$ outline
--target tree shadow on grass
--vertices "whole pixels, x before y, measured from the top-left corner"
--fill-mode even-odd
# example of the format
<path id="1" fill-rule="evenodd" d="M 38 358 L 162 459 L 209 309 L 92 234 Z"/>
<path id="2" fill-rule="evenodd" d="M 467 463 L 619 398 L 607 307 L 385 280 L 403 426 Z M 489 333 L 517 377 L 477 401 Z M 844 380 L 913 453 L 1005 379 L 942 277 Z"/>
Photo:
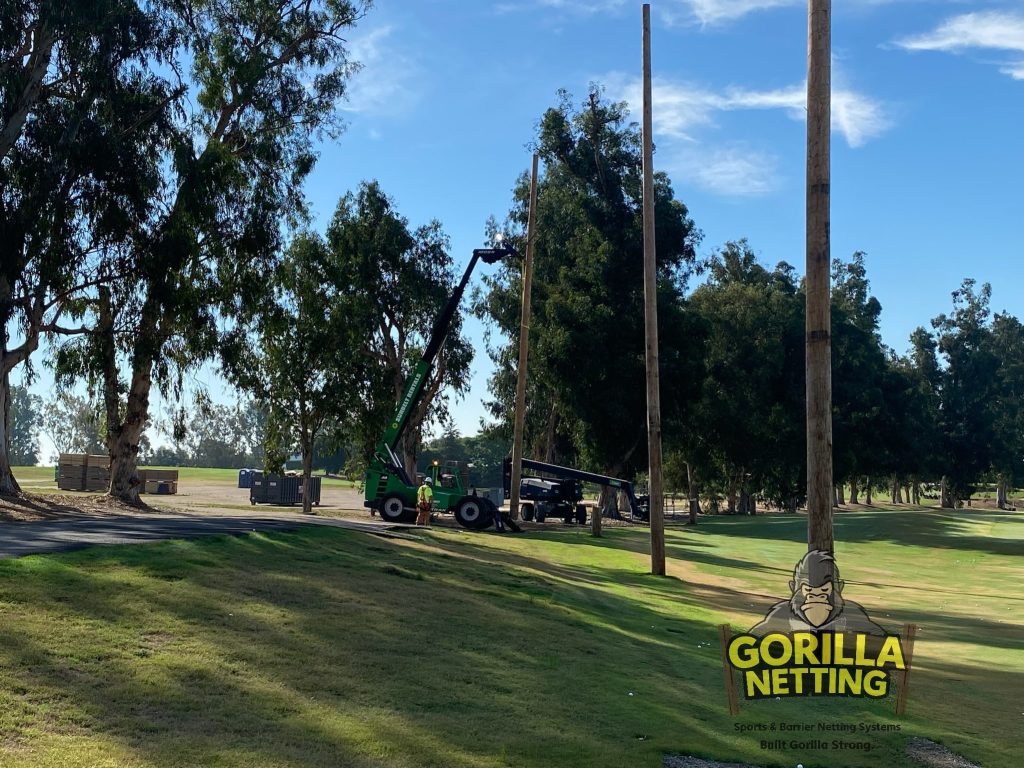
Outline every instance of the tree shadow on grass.
<path id="1" fill-rule="evenodd" d="M 350 538 L 324 547 L 301 535 L 220 542 L 228 563 L 210 572 L 202 545 L 146 547 L 146 559 L 113 550 L 48 569 L 42 557 L 19 580 L 18 600 L 26 605 L 51 604 L 52 617 L 73 633 L 53 647 L 43 635 L 0 628 L 4 666 L 33 701 L 47 702 L 50 712 L 73 711 L 80 728 L 116 741 L 129 752 L 156 765 L 392 765 L 486 765 L 503 745 L 526 759 L 514 764 L 601 764 L 602 746 L 588 732 L 596 717 L 610 733 L 653 760 L 658 750 L 634 737 L 652 716 L 667 717 L 658 697 L 672 688 L 679 707 L 671 717 L 682 729 L 690 719 L 681 704 L 715 679 L 715 656 L 693 659 L 672 636 L 663 643 L 648 641 L 638 629 L 652 620 L 638 603 L 601 594 L 592 605 L 581 582 L 568 591 L 554 580 L 550 597 L 506 595 L 501 599 L 485 591 L 496 570 L 488 563 L 438 557 L 386 544 L 360 548 Z M 495 728 L 510 712 L 535 708 L 536 722 L 524 734 L 494 736 Z M 630 670 L 615 663 L 621 647 L 634 668 L 655 650 L 656 672 Z M 566 682 L 579 686 L 587 711 L 566 711 Z M 306 576 L 312 563 L 325 579 L 317 584 Z M 437 606 L 438 582 L 452 600 Z M 608 612 L 621 617 L 621 627 L 607 626 Z M 66 599 L 54 607 L 51 596 L 58 587 Z M 39 725 L 30 710 L 23 713 L 27 727 Z M 676 657 L 691 657 L 687 676 Z M 645 698 L 629 702 L 631 688 Z"/>
<path id="2" fill-rule="evenodd" d="M 835 535 L 836 541 L 855 542 L 881 541 L 928 548 L 970 550 L 999 555 L 1024 555 L 1024 538 L 1007 539 L 990 536 L 981 536 L 964 529 L 967 524 L 978 521 L 1005 523 L 1022 521 L 1021 515 L 993 510 L 939 510 L 933 509 L 883 510 L 868 512 L 852 512 L 834 516 Z M 798 542 L 806 540 L 806 516 L 796 516 L 736 517 L 718 517 L 705 523 L 706 528 L 722 534 L 734 533 L 742 536 L 761 539 Z"/>
<path id="3" fill-rule="evenodd" d="M 59 726 L 101 735 L 150 765 L 423 765 L 446 766 L 658 765 L 664 752 L 685 752 L 738 760 L 792 764 L 791 755 L 762 752 L 755 737 L 738 737 L 725 710 L 715 620 L 669 609 L 675 601 L 706 612 L 717 610 L 706 589 L 613 567 L 558 564 L 526 554 L 497 552 L 478 541 L 391 542 L 342 531 L 319 531 L 105 549 L 56 558 L 36 558 L 0 566 L 8 602 L 45 612 L 48 622 L 0 624 L 0 655 L 8 680 L 23 691 L 29 705 L 16 718 L 22 733 L 48 727 L 30 705 L 47 700 Z M 838 716 L 850 710 L 846 702 L 818 701 L 815 706 Z M 806 717 L 811 710 L 799 703 L 785 703 L 776 710 Z M 902 742 L 885 740 L 882 758 L 898 754 Z M 44 628 L 62 622 L 66 636 L 49 637 Z M 763 708 L 745 712 L 740 719 L 764 720 Z M 885 712 L 883 705 L 865 705 L 867 714 Z M 722 605 L 735 596 L 720 590 Z"/>

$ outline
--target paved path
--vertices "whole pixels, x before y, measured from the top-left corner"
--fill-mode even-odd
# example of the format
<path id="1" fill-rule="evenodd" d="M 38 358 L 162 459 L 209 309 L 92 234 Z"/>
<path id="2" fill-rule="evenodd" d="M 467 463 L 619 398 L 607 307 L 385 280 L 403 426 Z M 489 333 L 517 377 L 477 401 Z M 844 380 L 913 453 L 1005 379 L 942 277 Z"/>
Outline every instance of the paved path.
<path id="1" fill-rule="evenodd" d="M 409 537 L 395 530 L 409 526 L 306 516 L 297 514 L 205 515 L 140 513 L 103 516 L 83 516 L 41 521 L 0 524 L 0 559 L 35 554 L 72 550 L 95 545 L 132 544 L 168 539 L 181 539 L 220 534 L 240 534 L 255 531 L 280 530 L 294 530 L 303 525 L 327 525 L 387 536 L 405 538 Z"/>

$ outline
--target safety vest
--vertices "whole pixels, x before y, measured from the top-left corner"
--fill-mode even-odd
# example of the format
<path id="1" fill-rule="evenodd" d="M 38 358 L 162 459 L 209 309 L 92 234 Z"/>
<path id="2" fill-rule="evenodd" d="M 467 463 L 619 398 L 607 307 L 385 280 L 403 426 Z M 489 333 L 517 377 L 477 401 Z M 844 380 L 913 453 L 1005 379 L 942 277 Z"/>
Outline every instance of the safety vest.
<path id="1" fill-rule="evenodd" d="M 429 504 L 432 500 L 432 487 L 426 484 L 422 484 L 418 490 L 418 500 L 419 504 Z"/>

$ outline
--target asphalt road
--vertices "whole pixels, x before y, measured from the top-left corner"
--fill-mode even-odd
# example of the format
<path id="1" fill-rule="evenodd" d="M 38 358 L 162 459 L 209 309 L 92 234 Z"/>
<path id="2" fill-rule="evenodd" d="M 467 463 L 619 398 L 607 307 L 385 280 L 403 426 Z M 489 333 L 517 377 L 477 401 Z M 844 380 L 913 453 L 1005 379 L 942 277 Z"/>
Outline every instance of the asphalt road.
<path id="1" fill-rule="evenodd" d="M 243 534 L 255 531 L 294 530 L 303 525 L 327 525 L 382 535 L 405 537 L 392 529 L 405 526 L 390 526 L 386 524 L 293 515 L 237 515 L 126 514 L 120 515 L 69 518 L 53 520 L 0 524 L 0 559 L 71 550 L 97 545 L 134 544 L 170 539 L 186 539 L 219 534 Z"/>

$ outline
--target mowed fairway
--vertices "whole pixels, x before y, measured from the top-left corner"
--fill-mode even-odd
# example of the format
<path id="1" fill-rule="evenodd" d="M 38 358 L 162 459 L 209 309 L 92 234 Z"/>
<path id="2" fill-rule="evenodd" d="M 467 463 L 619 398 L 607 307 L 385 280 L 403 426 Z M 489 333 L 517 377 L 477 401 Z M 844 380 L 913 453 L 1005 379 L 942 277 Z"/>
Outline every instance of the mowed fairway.
<path id="1" fill-rule="evenodd" d="M 0 562 L 0 766 L 516 766 L 660 766 L 662 754 L 676 752 L 763 765 L 846 766 L 910 766 L 902 751 L 909 735 L 929 736 L 987 768 L 1015 768 L 1024 750 L 1024 598 L 1013 590 L 1022 583 L 1024 515 L 965 511 L 844 512 L 836 516 L 837 553 L 848 597 L 863 604 L 875 619 L 894 629 L 907 620 L 919 624 L 908 716 L 898 722 L 888 701 L 816 699 L 745 703 L 738 719 L 726 714 L 716 625 L 724 621 L 745 629 L 785 593 L 790 569 L 806 548 L 804 516 L 704 519 L 697 530 L 669 530 L 670 579 L 645 575 L 647 529 L 611 529 L 601 541 L 573 528 L 510 537 L 439 529 L 404 541 L 333 529 L 100 549 Z M 869 735 L 817 734 L 813 738 L 869 742 L 870 750 L 761 749 L 765 734 L 738 732 L 737 724 L 818 723 L 902 723 L 901 732 Z"/>

